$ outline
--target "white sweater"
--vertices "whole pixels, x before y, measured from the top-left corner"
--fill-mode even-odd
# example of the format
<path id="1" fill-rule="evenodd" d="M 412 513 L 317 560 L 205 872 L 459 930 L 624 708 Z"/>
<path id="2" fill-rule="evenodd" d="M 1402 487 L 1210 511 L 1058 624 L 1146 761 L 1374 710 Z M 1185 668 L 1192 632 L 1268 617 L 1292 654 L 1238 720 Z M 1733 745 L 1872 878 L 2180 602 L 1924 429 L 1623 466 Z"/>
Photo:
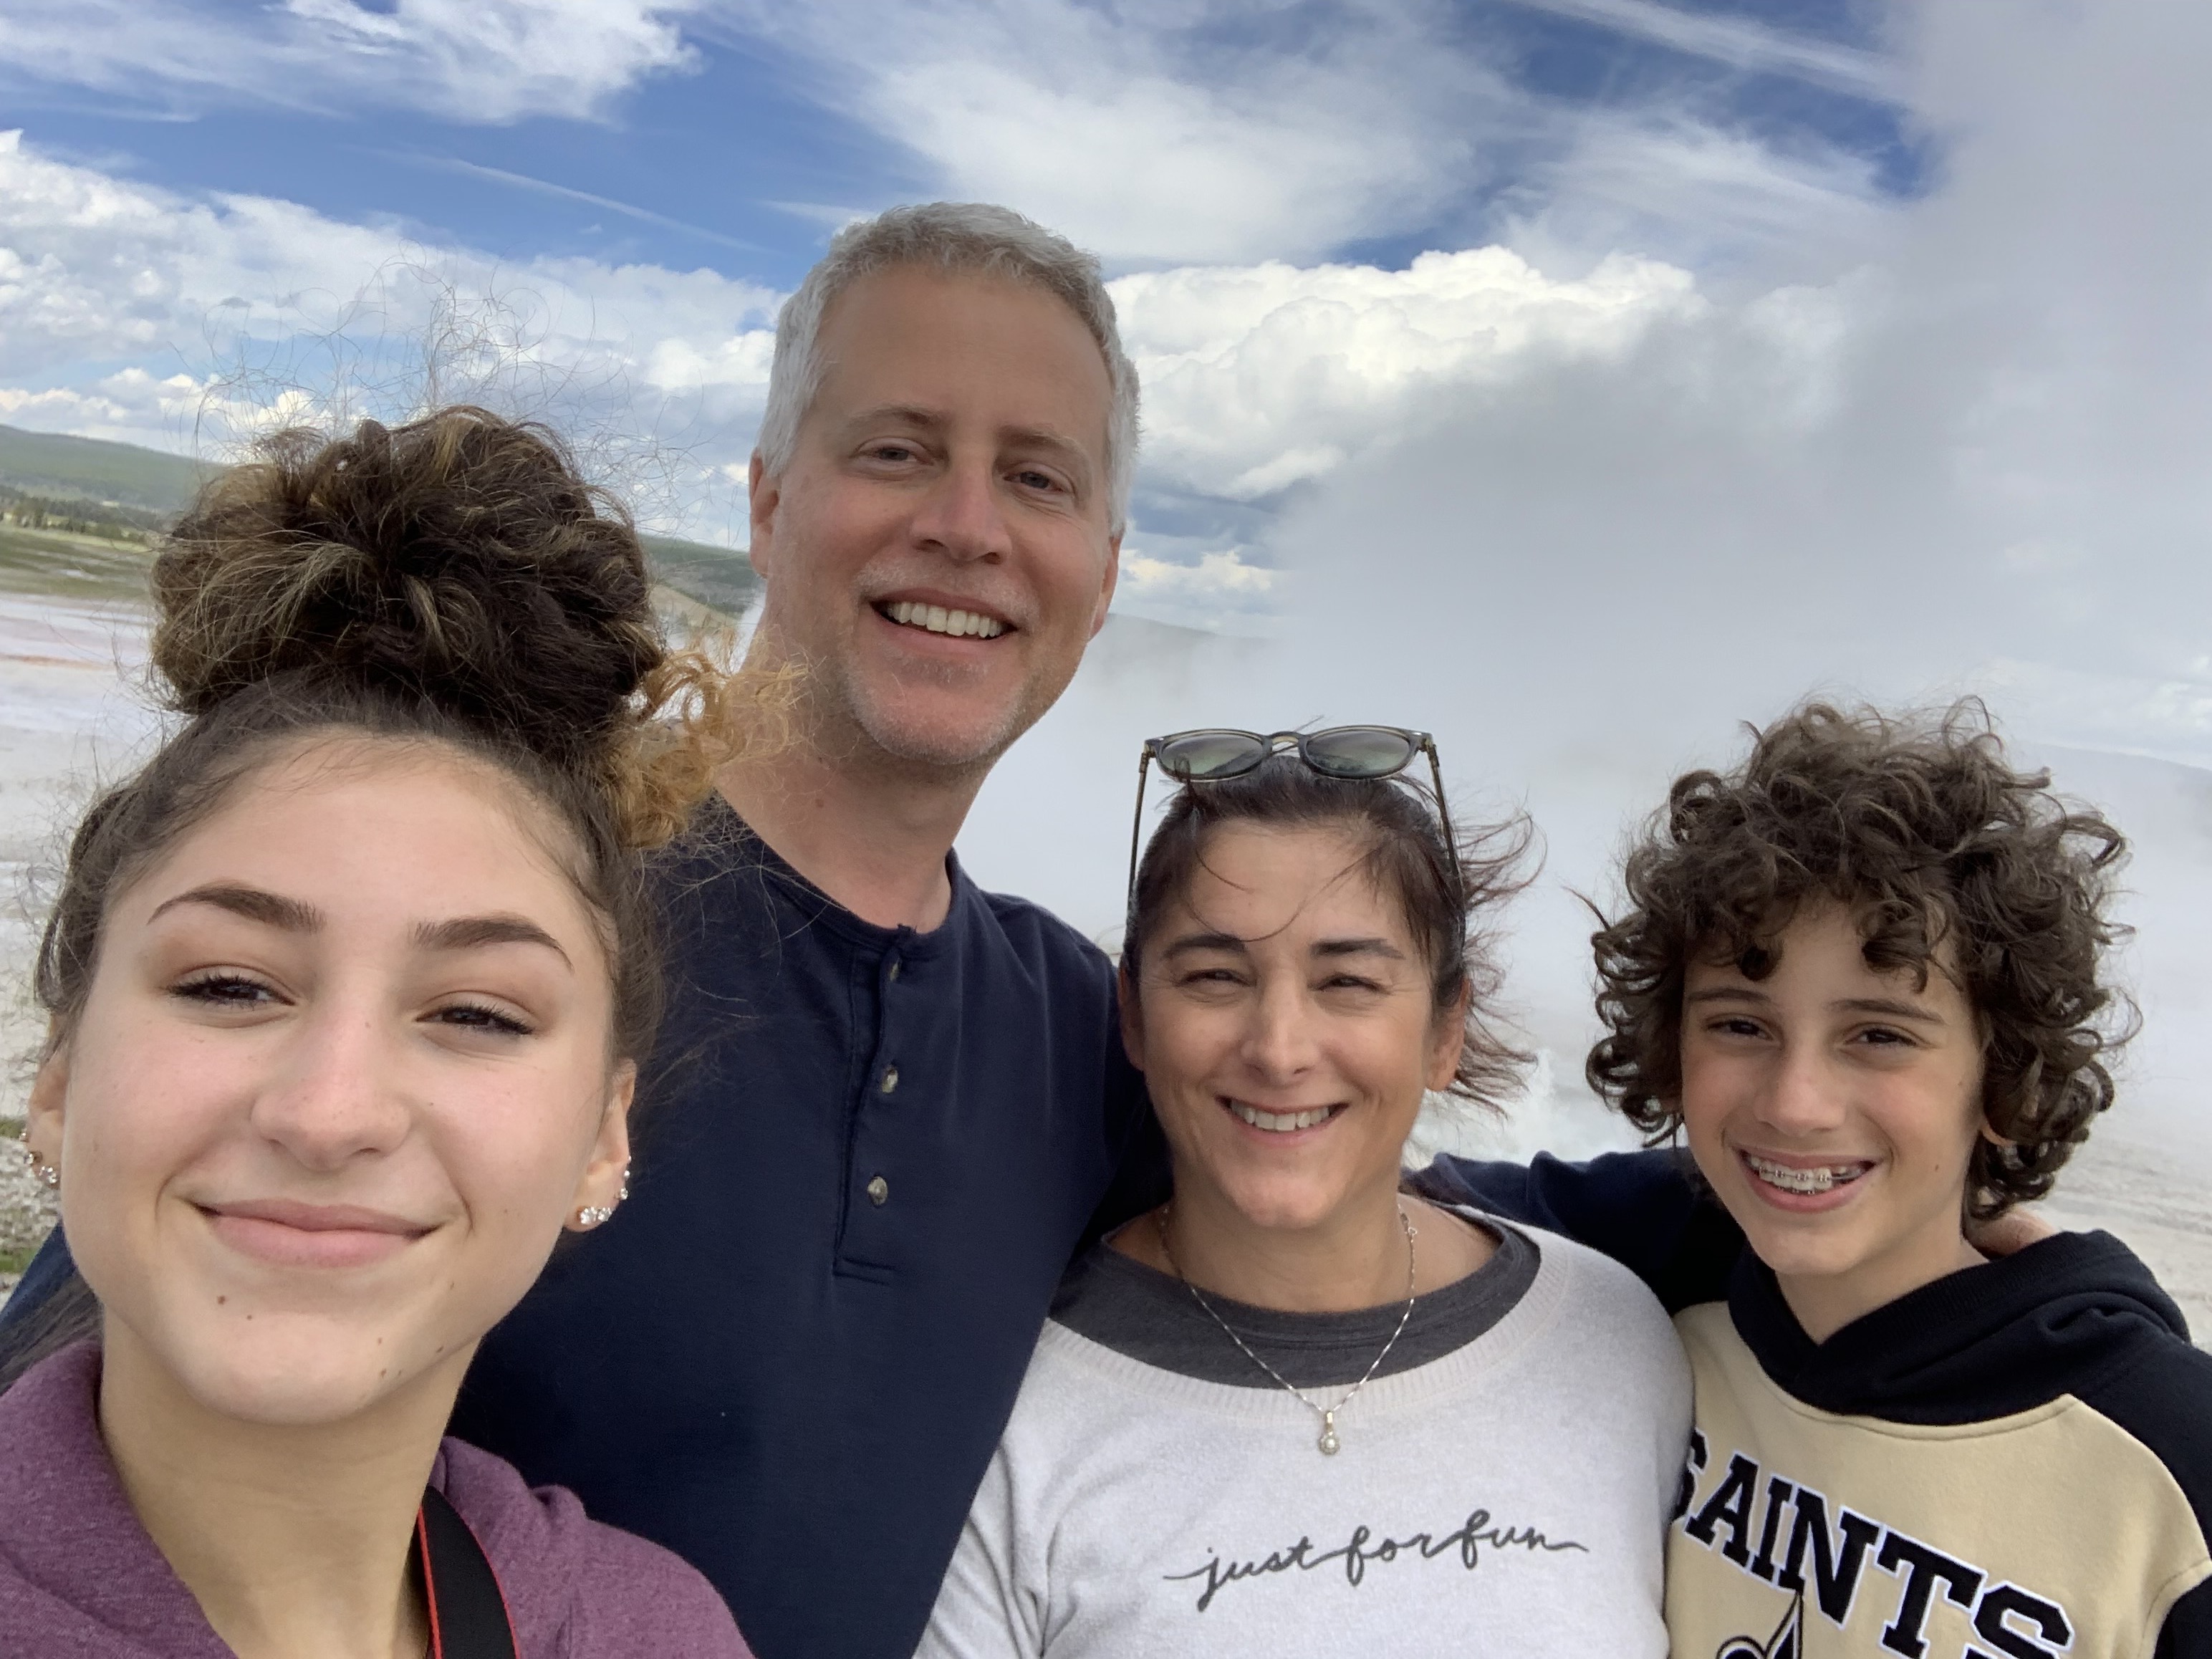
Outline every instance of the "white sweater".
<path id="1" fill-rule="evenodd" d="M 1685 1462 L 1691 1397 L 1685 1359 L 1664 1313 L 1638 1282 L 1610 1261 L 1551 1234 L 1534 1234 L 1541 1264 L 1516 1306 L 1476 1340 L 1427 1364 L 1370 1382 L 1337 1424 L 1342 1451 L 1322 1456 L 1314 1413 L 1283 1391 L 1200 1381 L 1126 1357 L 1054 1321 L 1044 1328 L 1003 1440 L 985 1476 L 919 1653 L 926 1659 L 1138 1659 L 1138 1656 L 1498 1659 L 1664 1659 L 1662 1548 Z M 1307 1391 L 1329 1402 L 1341 1389 Z"/>

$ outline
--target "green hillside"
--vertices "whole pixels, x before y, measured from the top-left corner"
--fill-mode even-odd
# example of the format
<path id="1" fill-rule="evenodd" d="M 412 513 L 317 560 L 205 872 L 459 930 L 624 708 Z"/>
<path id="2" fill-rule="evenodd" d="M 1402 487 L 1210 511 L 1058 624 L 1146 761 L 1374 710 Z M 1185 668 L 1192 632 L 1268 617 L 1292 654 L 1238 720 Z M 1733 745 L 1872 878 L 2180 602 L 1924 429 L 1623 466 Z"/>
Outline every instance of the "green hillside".
<path id="1" fill-rule="evenodd" d="M 143 596 L 146 534 L 183 507 L 211 469 L 190 459 L 125 443 L 31 432 L 0 425 L 0 590 L 117 599 Z M 690 599 L 735 617 L 751 601 L 760 587 L 743 551 L 650 533 L 641 538 L 656 578 Z"/>
<path id="2" fill-rule="evenodd" d="M 125 443 L 26 431 L 0 424 L 0 483 L 27 495 L 58 496 L 125 506 L 157 514 L 172 514 L 181 508 L 210 471 L 192 459 Z"/>
<path id="3" fill-rule="evenodd" d="M 741 614 L 757 595 L 761 586 L 744 551 L 654 534 L 642 534 L 641 539 L 657 579 L 690 599 L 733 617 Z"/>

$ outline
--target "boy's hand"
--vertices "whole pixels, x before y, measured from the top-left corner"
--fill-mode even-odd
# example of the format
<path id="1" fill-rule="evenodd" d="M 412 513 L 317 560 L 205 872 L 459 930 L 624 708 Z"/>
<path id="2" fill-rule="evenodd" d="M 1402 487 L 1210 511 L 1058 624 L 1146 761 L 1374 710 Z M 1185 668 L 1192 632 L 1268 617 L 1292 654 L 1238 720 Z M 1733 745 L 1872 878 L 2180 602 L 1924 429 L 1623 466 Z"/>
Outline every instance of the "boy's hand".
<path id="1" fill-rule="evenodd" d="M 2027 1206 L 2016 1207 L 1987 1222 L 1968 1223 L 1967 1241 L 1985 1256 L 1998 1258 L 2008 1256 L 2030 1245 L 2056 1236 L 2061 1230 Z"/>

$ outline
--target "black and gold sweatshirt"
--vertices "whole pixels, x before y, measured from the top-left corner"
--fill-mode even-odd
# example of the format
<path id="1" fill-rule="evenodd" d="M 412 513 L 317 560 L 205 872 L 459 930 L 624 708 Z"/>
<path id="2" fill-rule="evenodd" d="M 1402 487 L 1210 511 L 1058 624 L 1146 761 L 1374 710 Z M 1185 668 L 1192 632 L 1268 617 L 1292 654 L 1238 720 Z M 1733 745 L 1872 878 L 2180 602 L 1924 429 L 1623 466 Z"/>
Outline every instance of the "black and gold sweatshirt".
<path id="1" fill-rule="evenodd" d="M 1575 1166 L 1540 1155 L 1529 1166 L 1440 1158 L 1415 1183 L 1431 1196 L 1475 1204 L 1598 1246 L 1640 1273 L 1669 1305 L 1693 1366 L 1696 1426 L 1668 1552 L 1667 1605 L 1675 1659 L 2212 1659 L 2212 1355 L 2191 1347 L 2184 1318 L 2138 1258 L 2107 1233 L 2063 1234 L 1923 1287 L 1814 1344 L 1720 1207 L 1698 1196 L 1675 1153 L 1612 1154 Z"/>
<path id="2" fill-rule="evenodd" d="M 1667 1601 L 1674 1659 L 2208 1659 L 2212 1638 L 2212 1356 L 2190 1346 L 2181 1315 L 2136 1257 L 2108 1233 L 2066 1234 L 1923 1287 L 1814 1344 L 1791 1315 L 1770 1271 L 1745 1251 L 1727 1300 L 1686 1308 L 1676 1319 L 1696 1379 L 1695 1422 L 1682 1505 L 1669 1539 Z"/>

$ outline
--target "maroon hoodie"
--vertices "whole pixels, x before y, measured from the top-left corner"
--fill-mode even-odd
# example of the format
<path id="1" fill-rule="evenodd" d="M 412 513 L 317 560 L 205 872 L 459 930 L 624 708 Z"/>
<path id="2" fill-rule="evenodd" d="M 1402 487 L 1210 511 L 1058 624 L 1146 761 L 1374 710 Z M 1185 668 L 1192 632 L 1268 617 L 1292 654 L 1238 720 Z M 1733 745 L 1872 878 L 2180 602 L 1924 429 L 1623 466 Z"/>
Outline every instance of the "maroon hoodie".
<path id="1" fill-rule="evenodd" d="M 100 1350 L 89 1341 L 59 1352 L 27 1372 L 0 1400 L 0 1651 L 51 1659 L 234 1659 L 134 1515 L 96 1425 Z M 660 1547 L 589 1520 L 565 1488 L 530 1489 L 510 1465 L 464 1443 L 445 1440 L 429 1477 L 476 1534 L 495 1571 L 510 1611 L 522 1659 L 750 1659 L 728 1611 L 702 1575 Z"/>

